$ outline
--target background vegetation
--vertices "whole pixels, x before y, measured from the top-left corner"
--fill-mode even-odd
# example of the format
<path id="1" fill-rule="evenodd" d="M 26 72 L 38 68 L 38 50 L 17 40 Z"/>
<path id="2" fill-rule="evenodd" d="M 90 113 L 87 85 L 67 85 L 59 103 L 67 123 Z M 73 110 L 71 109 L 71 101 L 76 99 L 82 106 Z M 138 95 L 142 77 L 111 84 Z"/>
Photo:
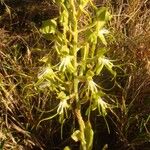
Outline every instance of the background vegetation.
<path id="1" fill-rule="evenodd" d="M 38 150 L 61 149 L 68 145 L 73 149 L 79 149 L 79 143 L 72 140 L 71 135 L 74 127 L 78 128 L 77 121 L 72 113 L 63 126 L 63 139 L 61 136 L 61 126 L 57 117 L 51 120 L 43 121 L 39 124 L 41 120 L 53 115 L 52 109 L 59 103 L 54 92 L 52 92 L 47 88 L 40 90 L 34 85 L 37 83 L 40 70 L 43 68 L 46 57 L 50 58 L 53 65 L 56 61 L 56 54 L 52 49 L 53 43 L 45 38 L 40 31 L 43 21 L 57 17 L 59 15 L 58 6 L 51 1 L 47 0 L 0 0 L 0 6 L 0 90 L 0 148 L 6 150 L 10 149 L 15 150 L 27 150 L 34 149 Z M 107 38 L 108 45 L 107 46 L 108 51 L 106 55 L 118 67 L 114 68 L 117 73 L 115 80 L 112 80 L 112 76 L 107 70 L 103 70 L 102 74 L 94 78 L 97 84 L 101 84 L 106 89 L 105 93 L 115 101 L 118 107 L 113 107 L 113 111 L 107 110 L 107 114 L 105 117 L 99 116 L 97 112 L 91 112 L 91 122 L 94 133 L 94 140 L 93 149 L 97 150 L 101 149 L 118 150 L 148 150 L 150 147 L 150 73 L 150 12 L 150 2 L 147 0 L 99 0 L 95 0 L 96 7 L 107 6 L 112 14 L 112 18 L 107 27 L 111 33 Z M 82 113 L 86 111 L 88 105 L 84 105 Z M 81 19 L 81 24 L 84 19 L 84 15 Z M 108 125 L 110 131 L 108 133 Z"/>

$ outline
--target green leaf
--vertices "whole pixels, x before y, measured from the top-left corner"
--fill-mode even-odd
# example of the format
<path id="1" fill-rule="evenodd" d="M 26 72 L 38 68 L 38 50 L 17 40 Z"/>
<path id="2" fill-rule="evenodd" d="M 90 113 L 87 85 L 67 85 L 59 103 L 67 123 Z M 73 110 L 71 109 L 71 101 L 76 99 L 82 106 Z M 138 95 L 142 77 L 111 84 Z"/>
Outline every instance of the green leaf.
<path id="1" fill-rule="evenodd" d="M 111 16 L 107 9 L 108 8 L 102 7 L 99 9 L 97 9 L 96 13 L 96 17 L 97 27 L 99 30 L 103 28 L 103 27 L 107 22 L 108 21 L 111 19 Z"/>
<path id="2" fill-rule="evenodd" d="M 90 121 L 87 121 L 85 124 L 84 134 L 85 136 L 86 146 L 87 150 L 92 150 L 93 145 L 93 141 L 94 133 L 92 129 Z"/>
<path id="3" fill-rule="evenodd" d="M 101 72 L 104 66 L 102 63 L 100 65 L 99 62 L 96 66 L 95 71 L 97 76 L 98 75 L 101 73 Z"/>
<path id="4" fill-rule="evenodd" d="M 107 8 L 106 7 L 102 7 L 96 11 L 96 16 L 98 21 L 106 21 L 104 22 L 109 21 L 112 17 L 110 13 L 109 13 Z"/>
<path id="5" fill-rule="evenodd" d="M 85 114 L 87 116 L 89 116 L 91 111 L 91 107 L 89 106 L 86 111 Z"/>
<path id="6" fill-rule="evenodd" d="M 57 23 L 54 19 L 50 19 L 42 22 L 42 26 L 40 30 L 41 33 L 46 34 L 52 34 L 50 33 L 55 34 L 56 33 Z"/>
<path id="7" fill-rule="evenodd" d="M 69 15 L 67 10 L 65 8 L 61 14 L 60 19 L 60 23 L 62 23 L 62 25 L 67 25 L 68 21 L 68 19 Z"/>
<path id="8" fill-rule="evenodd" d="M 105 65 L 105 66 L 114 77 L 116 77 L 116 71 L 113 70 L 112 67 L 108 66 L 110 65 Z"/>
<path id="9" fill-rule="evenodd" d="M 107 51 L 105 47 L 101 48 L 97 51 L 97 56 L 100 57 L 104 56 L 104 55 Z"/>

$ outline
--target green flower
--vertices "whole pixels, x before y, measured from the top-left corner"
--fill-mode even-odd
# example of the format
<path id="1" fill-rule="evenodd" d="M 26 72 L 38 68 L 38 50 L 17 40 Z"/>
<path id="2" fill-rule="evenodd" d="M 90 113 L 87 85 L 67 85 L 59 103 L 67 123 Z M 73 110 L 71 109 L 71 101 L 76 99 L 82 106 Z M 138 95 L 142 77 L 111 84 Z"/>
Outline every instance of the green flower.
<path id="1" fill-rule="evenodd" d="M 88 79 L 88 90 L 90 90 L 93 94 L 98 92 L 98 88 L 97 90 L 98 85 L 92 80 L 94 79 L 90 79 L 89 81 Z"/>
<path id="2" fill-rule="evenodd" d="M 98 62 L 102 64 L 111 68 L 114 66 L 113 63 L 112 64 L 110 60 L 105 58 L 106 57 L 100 57 L 98 60 Z"/>
<path id="3" fill-rule="evenodd" d="M 65 72 L 67 70 L 70 72 L 74 72 L 75 70 L 75 68 L 73 66 L 71 61 L 73 60 L 73 56 L 68 55 L 64 57 L 61 59 L 60 67 L 59 65 L 59 71 Z"/>
<path id="4" fill-rule="evenodd" d="M 106 29 L 104 28 L 99 31 L 99 35 L 109 34 L 109 31 Z"/>
<path id="5" fill-rule="evenodd" d="M 58 97 L 56 98 L 60 99 L 60 102 L 58 106 L 57 113 L 60 115 L 64 114 L 64 112 L 67 113 L 67 109 L 69 108 L 69 103 L 68 105 L 67 101 L 69 98 L 69 96 L 66 96 L 65 92 L 61 91 L 58 95 Z"/>
<path id="6" fill-rule="evenodd" d="M 65 100 L 61 100 L 58 107 L 57 112 L 59 115 L 64 114 L 64 111 L 66 114 L 68 107 L 69 109 L 69 103 L 68 105 L 67 100 L 63 99 Z"/>
<path id="7" fill-rule="evenodd" d="M 105 66 L 115 77 L 116 73 L 117 72 L 113 71 L 114 64 L 108 59 L 104 57 L 99 57 L 98 60 L 98 62 L 96 66 L 96 73 L 97 75 L 100 74 L 100 73 L 102 70 L 104 66 Z"/>
<path id="8" fill-rule="evenodd" d="M 97 101 L 98 103 L 98 107 L 99 113 L 103 115 L 104 117 L 107 113 L 106 109 L 109 107 L 108 104 L 109 103 L 106 103 L 100 96 Z"/>
<path id="9" fill-rule="evenodd" d="M 102 97 L 103 93 L 95 93 L 97 94 L 93 94 L 93 96 L 92 107 L 91 107 L 93 111 L 97 109 L 99 112 L 99 114 L 105 116 L 107 113 L 107 108 L 109 108 L 109 104 L 104 101 Z"/>
<path id="10" fill-rule="evenodd" d="M 36 84 L 37 87 L 38 85 L 40 89 L 44 89 L 46 87 L 50 87 L 51 90 L 56 90 L 56 87 L 54 83 L 55 82 L 58 80 L 59 80 L 59 79 L 56 74 L 53 70 L 49 64 L 48 66 L 43 69 L 38 75 L 38 80 Z"/>
<path id="11" fill-rule="evenodd" d="M 40 80 L 45 78 L 48 79 L 55 80 L 56 76 L 50 65 L 49 65 L 43 69 L 38 75 L 38 79 Z"/>

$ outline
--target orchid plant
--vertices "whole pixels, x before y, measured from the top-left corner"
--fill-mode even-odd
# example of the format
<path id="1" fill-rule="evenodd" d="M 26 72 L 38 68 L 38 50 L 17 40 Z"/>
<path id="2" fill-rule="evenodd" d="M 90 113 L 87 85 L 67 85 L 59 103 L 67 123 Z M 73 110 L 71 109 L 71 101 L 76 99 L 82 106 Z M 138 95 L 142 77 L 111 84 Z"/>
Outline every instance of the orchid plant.
<path id="1" fill-rule="evenodd" d="M 94 76 L 99 76 L 104 68 L 108 69 L 113 76 L 116 76 L 116 73 L 113 69 L 114 65 L 111 60 L 106 57 L 107 47 L 107 43 L 105 35 L 110 33 L 106 28 L 106 23 L 112 18 L 107 8 L 103 7 L 99 8 L 96 6 L 92 0 L 52 0 L 57 4 L 59 8 L 59 16 L 55 18 L 49 20 L 43 21 L 40 31 L 46 39 L 52 41 L 53 45 L 52 50 L 56 51 L 56 56 L 58 61 L 52 63 L 47 59 L 44 66 L 38 76 L 38 81 L 35 85 L 42 89 L 46 87 L 57 95 L 56 98 L 60 101 L 57 107 L 57 110 L 55 115 L 48 118 L 51 119 L 54 117 L 59 116 L 59 121 L 63 124 L 65 120 L 68 116 L 68 112 L 72 111 L 76 118 L 78 122 L 79 126 L 71 136 L 74 141 L 80 141 L 80 150 L 92 150 L 93 140 L 94 133 L 90 121 L 90 112 L 97 109 L 100 114 L 104 116 L 107 114 L 107 109 L 109 108 L 109 104 L 105 100 L 105 94 L 100 86 L 94 80 Z M 86 103 L 89 104 L 85 115 L 81 113 L 82 106 Z M 83 118 L 86 115 L 88 116 L 88 121 Z M 47 118 L 40 121 L 49 120 Z M 65 149 L 69 149 L 68 145 Z M 89 11 L 89 7 L 91 11 Z"/>

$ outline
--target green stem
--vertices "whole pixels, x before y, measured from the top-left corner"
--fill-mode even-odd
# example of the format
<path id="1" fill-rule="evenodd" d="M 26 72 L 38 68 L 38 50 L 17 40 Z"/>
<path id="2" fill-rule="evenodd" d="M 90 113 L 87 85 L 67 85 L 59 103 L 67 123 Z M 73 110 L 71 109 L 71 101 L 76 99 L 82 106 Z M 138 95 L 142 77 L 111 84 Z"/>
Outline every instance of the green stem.
<path id="1" fill-rule="evenodd" d="M 78 78 L 77 80 L 78 73 L 77 66 L 78 68 L 77 63 L 77 49 L 78 35 L 78 31 L 77 27 L 78 25 L 77 14 L 75 5 L 75 1 L 73 0 L 70 1 L 70 2 L 72 13 L 73 20 L 72 24 L 73 38 L 73 45 L 72 43 L 73 47 L 73 55 L 74 57 L 73 64 L 76 71 L 74 74 L 74 92 L 76 96 L 75 95 L 76 103 L 79 103 L 78 88 Z"/>
<path id="2" fill-rule="evenodd" d="M 96 47 L 98 42 L 98 38 L 97 40 L 98 36 L 97 36 L 94 43 L 92 43 L 91 54 L 91 58 L 93 58 L 95 54 Z M 95 34 L 98 35 L 99 29 L 99 25 L 98 24 L 96 25 Z"/>
<path id="3" fill-rule="evenodd" d="M 85 134 L 84 136 L 85 125 L 84 121 L 82 117 L 81 110 L 77 108 L 75 111 L 75 114 L 77 118 L 79 124 L 80 130 L 81 141 L 80 139 L 81 145 L 80 150 L 87 150 L 86 147 Z"/>
<path id="4" fill-rule="evenodd" d="M 76 9 L 75 2 L 76 1 L 72 0 L 70 2 L 72 12 L 73 20 L 72 28 L 73 32 L 73 52 L 74 60 L 74 64 L 73 64 L 76 71 L 74 74 L 74 89 L 75 97 L 76 105 L 75 114 L 77 118 L 80 129 L 81 137 L 81 141 L 80 139 L 81 145 L 81 150 L 86 150 L 86 144 L 84 132 L 85 125 L 83 119 L 82 120 L 81 109 L 81 105 L 79 99 L 78 85 L 79 83 L 77 76 L 79 75 L 78 69 L 77 58 L 77 54 L 78 48 L 77 50 L 78 36 L 78 22 L 77 13 Z"/>

